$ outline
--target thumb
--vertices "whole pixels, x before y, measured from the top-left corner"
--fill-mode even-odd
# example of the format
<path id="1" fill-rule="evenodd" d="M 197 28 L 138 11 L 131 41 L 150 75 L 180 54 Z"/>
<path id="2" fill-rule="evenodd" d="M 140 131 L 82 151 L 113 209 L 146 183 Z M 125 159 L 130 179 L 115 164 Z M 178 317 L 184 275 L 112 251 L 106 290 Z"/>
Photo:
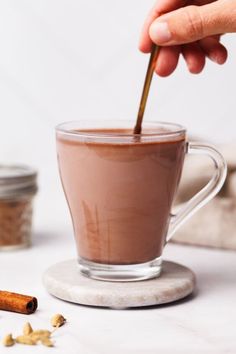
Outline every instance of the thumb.
<path id="1" fill-rule="evenodd" d="M 181 8 L 158 17 L 150 26 L 149 31 L 150 36 L 153 42 L 159 45 L 171 45 L 182 44 L 196 41 L 208 36 L 218 34 L 230 32 L 236 32 L 236 0 L 228 1 L 230 0 L 219 0 L 207 5 L 201 6 L 194 6 L 194 5 Z"/>

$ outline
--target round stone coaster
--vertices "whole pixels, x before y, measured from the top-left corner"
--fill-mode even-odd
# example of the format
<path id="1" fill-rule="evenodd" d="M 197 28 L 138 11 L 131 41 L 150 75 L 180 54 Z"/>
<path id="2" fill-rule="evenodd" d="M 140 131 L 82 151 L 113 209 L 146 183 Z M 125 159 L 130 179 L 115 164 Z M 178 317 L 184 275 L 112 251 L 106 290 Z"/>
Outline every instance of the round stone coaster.
<path id="1" fill-rule="evenodd" d="M 50 294 L 60 299 L 75 303 L 93 306 L 117 308 L 140 307 L 169 303 L 185 297 L 194 291 L 195 281 L 195 276 L 193 272 L 186 267 L 176 263 L 167 261 L 163 261 L 162 270 L 161 275 L 157 278 L 142 281 L 130 282 L 110 282 L 90 279 L 80 274 L 76 260 L 68 260 L 56 264 L 47 269 L 43 276 L 43 281 L 44 285 Z"/>

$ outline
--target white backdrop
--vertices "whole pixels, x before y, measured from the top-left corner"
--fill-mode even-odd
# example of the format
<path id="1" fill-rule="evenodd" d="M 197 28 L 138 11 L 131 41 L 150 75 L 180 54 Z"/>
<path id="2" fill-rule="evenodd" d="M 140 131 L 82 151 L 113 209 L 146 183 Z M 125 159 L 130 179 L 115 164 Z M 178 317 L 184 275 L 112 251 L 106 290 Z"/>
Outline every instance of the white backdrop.
<path id="1" fill-rule="evenodd" d="M 56 160 L 54 137 L 54 126 L 63 121 L 78 119 L 98 118 L 115 119 L 126 118 L 135 119 L 147 63 L 148 57 L 138 51 L 137 46 L 140 29 L 147 12 L 153 2 L 152 0 L 42 0 L 38 1 L 26 0 L 9 0 L 0 2 L 0 117 L 1 121 L 0 138 L 0 163 L 20 162 L 35 166 L 39 171 L 40 192 L 37 203 L 37 218 L 52 218 L 56 209 L 68 215 L 58 178 Z M 228 63 L 221 67 L 208 61 L 205 72 L 198 76 L 190 75 L 182 60 L 176 72 L 169 78 L 154 78 L 145 119 L 155 119 L 179 122 L 186 126 L 190 132 L 218 142 L 230 141 L 236 138 L 235 99 L 236 36 L 230 35 L 223 38 L 229 50 Z M 43 214 L 45 203 L 50 203 L 53 209 L 50 216 Z"/>

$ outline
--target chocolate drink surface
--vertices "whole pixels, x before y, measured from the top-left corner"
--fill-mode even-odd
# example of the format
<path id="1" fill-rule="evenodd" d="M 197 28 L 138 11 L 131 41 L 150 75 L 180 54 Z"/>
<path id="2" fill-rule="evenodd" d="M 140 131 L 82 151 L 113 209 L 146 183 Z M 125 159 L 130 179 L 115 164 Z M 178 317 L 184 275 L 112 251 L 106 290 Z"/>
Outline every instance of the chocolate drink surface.
<path id="1" fill-rule="evenodd" d="M 180 180 L 185 152 L 185 135 L 174 138 L 167 134 L 167 138 L 148 141 L 135 140 L 128 142 L 116 142 L 108 139 L 104 141 L 71 137 L 57 137 L 57 147 L 60 172 L 63 186 L 72 217 L 76 243 L 79 255 L 83 259 L 98 263 L 124 265 L 148 262 L 161 256 L 168 229 L 172 204 Z M 107 133 L 122 134 L 131 132 L 118 129 L 116 130 L 90 130 L 94 134 Z"/>

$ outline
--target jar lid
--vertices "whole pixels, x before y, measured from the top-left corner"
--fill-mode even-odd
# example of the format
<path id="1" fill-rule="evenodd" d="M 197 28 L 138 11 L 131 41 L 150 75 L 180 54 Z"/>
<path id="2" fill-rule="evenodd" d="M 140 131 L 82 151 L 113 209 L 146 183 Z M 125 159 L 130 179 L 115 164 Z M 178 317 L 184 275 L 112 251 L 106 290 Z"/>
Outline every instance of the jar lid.
<path id="1" fill-rule="evenodd" d="M 0 198 L 10 198 L 19 197 L 30 194 L 35 194 L 37 190 L 37 185 L 36 181 L 37 177 L 37 171 L 27 166 L 21 165 L 0 165 Z"/>

